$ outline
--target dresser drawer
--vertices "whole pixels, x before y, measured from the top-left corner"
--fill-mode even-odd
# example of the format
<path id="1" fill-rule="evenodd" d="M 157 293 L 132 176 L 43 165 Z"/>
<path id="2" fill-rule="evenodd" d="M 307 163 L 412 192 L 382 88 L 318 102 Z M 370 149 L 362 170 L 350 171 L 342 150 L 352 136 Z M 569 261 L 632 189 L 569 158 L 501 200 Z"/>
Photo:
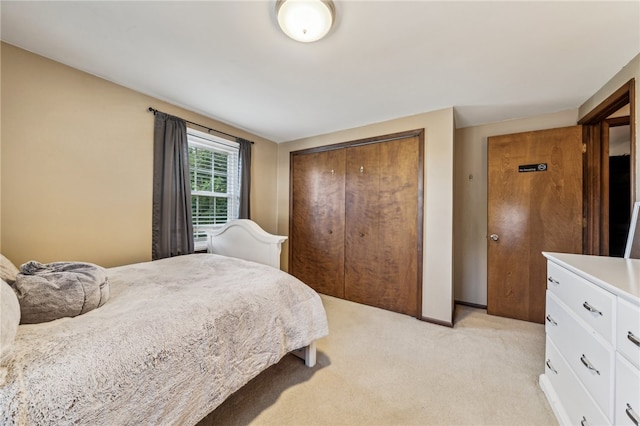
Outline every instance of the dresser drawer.
<path id="1" fill-rule="evenodd" d="M 607 416 L 611 419 L 613 408 L 614 373 L 615 353 L 613 347 L 590 329 L 567 307 L 550 291 L 547 291 L 546 296 L 547 311 L 546 316 L 546 331 L 547 335 L 557 347 L 571 368 L 584 386 Z"/>
<path id="2" fill-rule="evenodd" d="M 618 297 L 617 314 L 616 341 L 616 350 L 621 353 L 638 368 L 640 368 L 640 307 L 634 305 Z"/>
<path id="3" fill-rule="evenodd" d="M 548 262 L 547 287 L 551 291 L 580 317 L 584 321 L 601 335 L 604 339 L 613 344 L 615 320 L 616 296 L 582 278 L 570 271 L 552 262 Z"/>
<path id="4" fill-rule="evenodd" d="M 616 389 L 615 412 L 615 425 L 637 425 L 640 420 L 640 375 L 639 370 L 618 353 L 616 360 Z"/>
<path id="5" fill-rule="evenodd" d="M 558 349 L 547 336 L 546 345 L 545 374 L 557 396 L 567 418 L 562 420 L 567 421 L 572 425 L 579 425 L 583 420 L 585 425 L 602 425 L 611 423 L 607 416 L 603 413 L 575 375 Z"/>

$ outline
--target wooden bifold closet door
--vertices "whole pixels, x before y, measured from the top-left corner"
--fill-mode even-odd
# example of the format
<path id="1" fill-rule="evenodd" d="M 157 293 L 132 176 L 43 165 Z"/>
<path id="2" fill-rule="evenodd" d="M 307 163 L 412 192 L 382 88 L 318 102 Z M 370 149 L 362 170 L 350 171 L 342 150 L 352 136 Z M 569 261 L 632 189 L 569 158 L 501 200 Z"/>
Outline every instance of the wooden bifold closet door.
<path id="1" fill-rule="evenodd" d="M 293 157 L 291 179 L 292 197 L 290 240 L 290 273 L 321 293 L 344 298 L 344 227 L 345 205 L 344 199 L 345 189 L 345 150 L 332 150 Z"/>
<path id="2" fill-rule="evenodd" d="M 352 146 L 343 144 L 321 150 L 299 151 L 291 154 L 291 214 L 290 237 L 290 272 L 318 292 L 414 316 L 420 316 L 421 277 L 422 271 L 422 195 L 423 139 L 420 131 L 408 135 L 372 141 L 356 141 Z"/>

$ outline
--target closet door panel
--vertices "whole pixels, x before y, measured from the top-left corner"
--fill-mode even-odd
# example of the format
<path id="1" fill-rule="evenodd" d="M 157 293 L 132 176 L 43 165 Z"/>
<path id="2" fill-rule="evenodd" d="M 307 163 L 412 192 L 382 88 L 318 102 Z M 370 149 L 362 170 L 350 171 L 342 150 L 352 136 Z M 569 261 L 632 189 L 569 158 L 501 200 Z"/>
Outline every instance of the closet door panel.
<path id="1" fill-rule="evenodd" d="M 381 288 L 379 278 L 381 270 L 381 265 L 379 255 L 379 226 L 380 216 L 378 211 L 379 177 L 379 160 L 380 144 L 370 144 L 347 149 L 345 197 L 346 201 L 345 232 L 345 298 L 349 300 L 370 305 L 382 307 L 380 299 Z"/>
<path id="2" fill-rule="evenodd" d="M 381 266 L 379 280 L 387 285 L 382 286 L 380 297 L 387 309 L 415 316 L 418 311 L 418 254 L 422 249 L 418 247 L 419 215 L 419 138 L 413 138 L 391 141 L 380 144 L 380 184 L 377 208 L 380 216 L 379 237 L 379 259 Z"/>
<path id="3" fill-rule="evenodd" d="M 291 188 L 292 200 L 290 273 L 320 293 L 344 298 L 344 247 L 345 187 L 345 150 L 341 149 L 301 155 L 292 155 L 291 178 Z"/>
<path id="4" fill-rule="evenodd" d="M 419 188 L 420 147 L 418 137 L 413 137 L 347 149 L 346 172 L 345 266 L 345 299 L 415 316 L 418 312 L 418 258 L 420 250 L 418 246 L 419 220 Z"/>

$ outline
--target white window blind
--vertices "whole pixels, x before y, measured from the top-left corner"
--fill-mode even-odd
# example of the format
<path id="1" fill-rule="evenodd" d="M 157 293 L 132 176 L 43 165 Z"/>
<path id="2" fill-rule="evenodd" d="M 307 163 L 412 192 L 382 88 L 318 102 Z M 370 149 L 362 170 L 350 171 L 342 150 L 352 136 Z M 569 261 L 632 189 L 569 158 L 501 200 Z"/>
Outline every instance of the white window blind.
<path id="1" fill-rule="evenodd" d="M 192 205 L 192 216 L 194 231 L 194 237 L 196 248 L 202 247 L 206 242 L 206 230 L 218 227 L 226 223 L 230 220 L 238 218 L 240 178 L 238 167 L 238 160 L 239 144 L 196 130 L 188 129 L 187 134 L 188 138 Z"/>

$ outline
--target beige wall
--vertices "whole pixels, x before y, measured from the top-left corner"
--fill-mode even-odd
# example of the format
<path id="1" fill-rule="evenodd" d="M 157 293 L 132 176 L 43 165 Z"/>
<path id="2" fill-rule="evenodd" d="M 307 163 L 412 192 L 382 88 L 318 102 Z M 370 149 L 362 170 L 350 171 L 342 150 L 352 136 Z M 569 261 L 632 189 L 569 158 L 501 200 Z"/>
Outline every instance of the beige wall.
<path id="1" fill-rule="evenodd" d="M 423 294 L 422 315 L 431 319 L 448 323 L 452 321 L 453 296 L 453 241 L 452 237 L 453 221 L 453 140 L 454 133 L 453 108 L 421 114 L 357 128 L 280 144 L 278 150 L 278 233 L 284 235 L 288 235 L 289 227 L 289 157 L 291 151 L 361 139 L 421 128 L 425 128 L 424 246 L 423 271 Z M 285 270 L 288 266 L 288 244 L 284 245 L 282 259 Z"/>
<path id="2" fill-rule="evenodd" d="M 577 121 L 577 109 L 523 119 L 513 120 L 459 129 L 456 130 L 455 144 L 454 225 L 454 242 L 455 300 L 482 305 L 487 304 L 487 142 L 487 138 L 491 136 L 575 125 Z"/>
<path id="3" fill-rule="evenodd" d="M 446 322 L 450 322 L 455 278 L 455 299 L 486 305 L 486 140 L 488 136 L 572 125 L 631 78 L 640 81 L 640 55 L 635 58 L 578 109 L 530 118 L 453 130 L 453 108 L 432 112 L 278 145 L 211 119 L 166 103 L 6 44 L 2 43 L 0 62 L 1 93 L 0 116 L 0 249 L 16 264 L 35 258 L 44 262 L 58 260 L 83 260 L 111 266 L 150 259 L 151 223 L 151 181 L 153 116 L 145 110 L 149 106 L 255 141 L 253 149 L 252 217 L 269 232 L 288 235 L 289 183 L 289 155 L 291 151 L 420 128 L 426 128 L 423 316 Z M 640 171 L 640 140 L 636 124 L 636 170 Z M 286 243 L 282 254 L 283 264 L 287 269 L 288 247 Z M 636 174 L 636 199 L 640 199 L 640 175 Z M 640 106 L 635 98 L 635 121 L 639 124 Z"/>
<path id="4" fill-rule="evenodd" d="M 635 188 L 636 192 L 635 197 L 635 201 L 640 201 L 640 139 L 639 135 L 640 115 L 640 102 L 638 98 L 640 95 L 640 53 L 621 70 L 590 98 L 579 107 L 579 118 L 582 118 L 607 98 L 631 79 L 635 78 L 635 104 L 634 102 L 635 114 L 634 118 L 635 126 L 635 160 L 636 182 Z"/>
<path id="5" fill-rule="evenodd" d="M 151 259 L 152 165 L 153 115 L 146 110 L 150 107 L 254 141 L 252 168 L 252 217 L 269 232 L 277 231 L 277 211 L 275 207 L 277 147 L 274 143 L 42 57 L 3 43 L 1 47 L 1 193 L 1 231 L 0 243 L 4 254 L 17 265 L 32 259 L 47 262 L 59 260 L 74 260 L 94 262 L 107 267 Z"/>
<path id="6" fill-rule="evenodd" d="M 487 248 L 486 244 L 487 228 L 487 174 L 486 141 L 489 136 L 575 125 L 579 120 L 632 78 L 636 78 L 635 118 L 636 168 L 636 200 L 640 200 L 640 139 L 638 135 L 638 125 L 640 118 L 640 105 L 638 101 L 638 83 L 640 83 L 640 55 L 638 55 L 595 94 L 577 109 L 525 119 L 508 121 L 460 129 L 456 129 L 455 162 L 455 176 L 454 251 L 455 300 L 487 305 Z"/>

